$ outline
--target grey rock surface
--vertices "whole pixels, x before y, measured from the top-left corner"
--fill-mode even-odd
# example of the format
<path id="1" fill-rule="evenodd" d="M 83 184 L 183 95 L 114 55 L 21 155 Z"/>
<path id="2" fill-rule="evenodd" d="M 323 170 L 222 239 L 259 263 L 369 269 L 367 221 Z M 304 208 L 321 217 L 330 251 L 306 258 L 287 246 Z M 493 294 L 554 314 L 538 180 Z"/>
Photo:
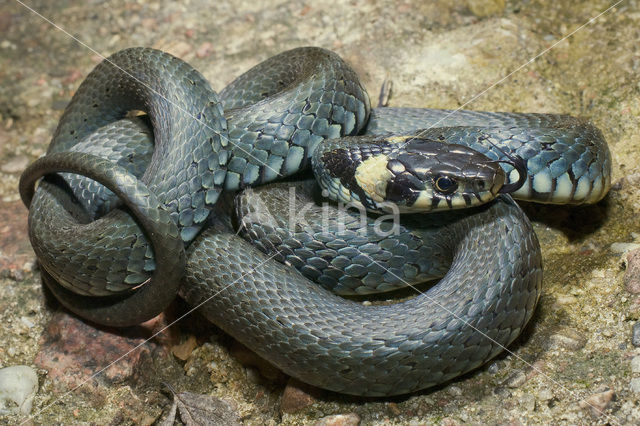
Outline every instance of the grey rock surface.
<path id="1" fill-rule="evenodd" d="M 29 414 L 31 411 L 35 395 L 38 389 L 38 377 L 34 369 L 25 365 L 16 365 L 7 367 L 0 368 L 0 415 L 14 413 L 25 414 Z"/>

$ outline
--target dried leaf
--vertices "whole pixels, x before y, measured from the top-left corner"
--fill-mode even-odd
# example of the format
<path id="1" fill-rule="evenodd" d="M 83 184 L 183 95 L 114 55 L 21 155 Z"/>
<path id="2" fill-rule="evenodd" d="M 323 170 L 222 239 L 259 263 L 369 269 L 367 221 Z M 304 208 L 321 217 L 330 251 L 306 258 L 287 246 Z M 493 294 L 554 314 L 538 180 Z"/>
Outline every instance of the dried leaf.
<path id="1" fill-rule="evenodd" d="M 161 426 L 168 426 L 172 425 L 175 418 L 176 406 L 180 415 L 180 419 L 188 426 L 231 425 L 229 426 L 241 425 L 240 420 L 232 404 L 222 399 L 207 395 L 197 394 L 187 392 L 177 393 L 169 386 L 168 386 L 174 396 L 174 402 L 169 413 L 163 420 Z"/>
<path id="2" fill-rule="evenodd" d="M 176 418 L 177 410 L 177 401 L 175 397 L 174 396 L 174 400 L 170 409 L 168 413 L 165 415 L 158 421 L 157 426 L 173 426 Z"/>

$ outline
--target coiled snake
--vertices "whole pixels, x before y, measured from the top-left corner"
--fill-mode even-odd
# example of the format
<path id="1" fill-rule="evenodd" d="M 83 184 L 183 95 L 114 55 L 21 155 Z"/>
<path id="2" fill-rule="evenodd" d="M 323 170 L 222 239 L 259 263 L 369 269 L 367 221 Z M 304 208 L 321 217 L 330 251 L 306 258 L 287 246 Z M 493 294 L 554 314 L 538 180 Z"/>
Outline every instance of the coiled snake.
<path id="1" fill-rule="evenodd" d="M 356 395 L 390 395 L 410 392 L 444 382 L 486 362 L 517 337 L 533 313 L 541 291 L 542 271 L 539 244 L 526 217 L 508 195 L 546 203 L 591 204 L 603 198 L 610 186 L 610 155 L 601 133 L 589 123 L 567 116 L 396 108 L 370 109 L 368 97 L 351 68 L 334 53 L 318 48 L 299 48 L 277 55 L 243 74 L 217 96 L 203 77 L 186 63 L 154 49 L 134 48 L 119 52 L 97 66 L 80 86 L 61 119 L 46 156 L 33 163 L 21 177 L 20 191 L 29 212 L 29 233 L 45 282 L 67 308 L 97 323 L 122 326 L 141 322 L 161 312 L 178 292 L 192 305 L 208 300 L 200 309 L 206 317 L 288 374 L 319 387 Z M 460 208 L 472 209 L 405 215 L 392 232 L 382 231 L 379 214 L 364 218 L 352 211 L 329 213 L 306 189 L 316 184 L 291 182 L 242 192 L 235 200 L 235 213 L 230 217 L 228 193 L 297 173 L 312 163 L 325 194 L 381 214 L 387 201 L 407 212 Z M 401 303 L 370 306 L 337 296 L 327 289 L 346 294 L 385 291 L 436 277 L 444 277 L 427 291 Z M 241 239 L 231 227 L 233 221 L 261 250 Z M 130 114 L 140 109 L 148 115 Z"/>

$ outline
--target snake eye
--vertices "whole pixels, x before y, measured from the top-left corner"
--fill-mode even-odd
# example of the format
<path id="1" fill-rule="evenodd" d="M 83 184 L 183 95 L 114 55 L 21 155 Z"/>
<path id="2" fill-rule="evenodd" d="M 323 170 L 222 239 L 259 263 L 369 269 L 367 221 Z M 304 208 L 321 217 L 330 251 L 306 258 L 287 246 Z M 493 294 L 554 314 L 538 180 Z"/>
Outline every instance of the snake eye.
<path id="1" fill-rule="evenodd" d="M 435 189 L 439 192 L 446 195 L 453 193 L 458 187 L 458 185 L 455 180 L 447 176 L 439 176 L 435 181 Z"/>

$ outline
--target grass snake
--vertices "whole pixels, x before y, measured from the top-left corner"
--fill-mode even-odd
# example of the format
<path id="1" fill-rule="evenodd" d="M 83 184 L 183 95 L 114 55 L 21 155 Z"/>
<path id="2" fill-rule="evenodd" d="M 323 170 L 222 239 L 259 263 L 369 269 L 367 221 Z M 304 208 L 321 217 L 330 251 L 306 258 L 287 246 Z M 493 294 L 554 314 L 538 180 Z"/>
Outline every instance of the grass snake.
<path id="1" fill-rule="evenodd" d="M 369 99 L 353 70 L 333 52 L 318 48 L 300 48 L 279 54 L 254 67 L 217 94 L 202 75 L 181 60 L 153 49 L 135 48 L 119 51 L 94 69 L 78 89 L 62 117 L 46 155 L 30 165 L 21 177 L 20 192 L 29 210 L 29 233 L 46 284 L 67 308 L 97 323 L 120 326 L 139 323 L 162 311 L 177 292 L 193 305 L 209 300 L 199 309 L 207 318 L 285 372 L 311 384 L 342 393 L 371 396 L 401 394 L 439 384 L 482 365 L 515 339 L 530 319 L 541 292 L 542 268 L 539 244 L 529 222 L 511 196 L 539 202 L 577 204 L 598 202 L 610 188 L 610 154 L 600 131 L 587 122 L 569 116 L 402 108 L 370 108 Z M 327 214 L 313 182 L 296 180 L 245 190 L 233 199 L 236 191 L 301 173 L 312 164 L 326 195 L 379 213 L 364 217 L 351 210 Z M 433 278 L 442 280 L 417 296 L 394 304 L 369 306 L 337 295 L 386 291 Z M 391 199 L 407 211 L 393 232 L 379 232 L 380 203 Z M 305 214 L 302 222 L 291 221 L 292 211 Z M 414 206 L 431 214 L 411 213 Z"/>

